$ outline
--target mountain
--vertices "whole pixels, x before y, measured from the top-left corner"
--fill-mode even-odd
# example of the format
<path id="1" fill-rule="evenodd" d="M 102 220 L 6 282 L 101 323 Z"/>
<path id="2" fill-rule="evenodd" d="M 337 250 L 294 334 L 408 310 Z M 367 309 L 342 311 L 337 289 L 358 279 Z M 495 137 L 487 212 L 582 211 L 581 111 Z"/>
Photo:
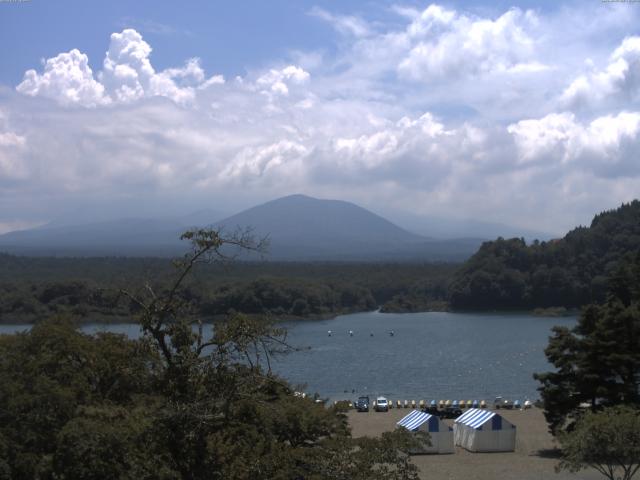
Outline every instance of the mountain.
<path id="1" fill-rule="evenodd" d="M 93 256 L 99 255 L 136 256 L 173 256 L 184 252 L 186 246 L 177 239 L 186 227 L 212 225 L 224 228 L 228 233 L 240 228 L 252 227 L 258 237 L 269 236 L 270 246 L 267 258 L 272 260 L 365 261 L 399 261 L 418 260 L 441 261 L 464 260 L 477 250 L 483 239 L 469 238 L 450 240 L 438 240 L 422 236 L 403 229 L 380 216 L 349 202 L 317 199 L 302 195 L 291 195 L 256 206 L 217 222 L 206 212 L 178 219 L 124 219 L 80 225 L 50 225 L 0 236 L 0 251 L 31 255 Z"/>
<path id="2" fill-rule="evenodd" d="M 292 195 L 277 199 L 241 212 L 217 223 L 229 231 L 249 225 L 253 227 L 256 236 L 268 236 L 270 240 L 269 258 L 280 260 L 407 260 L 412 259 L 435 260 L 461 260 L 473 253 L 481 243 L 481 239 L 462 239 L 442 241 L 421 236 L 403 229 L 382 217 L 352 203 L 338 200 L 323 200 L 301 195 Z"/>
<path id="3" fill-rule="evenodd" d="M 86 256 L 171 256 L 184 251 L 184 243 L 179 240 L 180 234 L 188 228 L 196 226 L 212 225 L 221 215 L 207 209 L 181 217 L 173 217 L 157 219 L 139 218 L 127 218 L 83 224 L 52 223 L 28 230 L 10 232 L 0 236 L 0 251 L 25 255 Z"/>
<path id="4" fill-rule="evenodd" d="M 528 245 L 520 239 L 501 239 L 486 243 L 458 270 L 450 287 L 450 302 L 455 309 L 523 309 L 557 307 L 576 308 L 589 303 L 603 302 L 607 291 L 609 278 L 616 277 L 618 269 L 630 263 L 630 257 L 640 254 L 640 201 L 635 200 L 614 210 L 604 212 L 595 216 L 589 227 L 577 227 L 562 238 L 546 242 L 535 242 Z"/>
<path id="5" fill-rule="evenodd" d="M 544 232 L 493 222 L 489 222 L 473 219 L 460 219 L 417 215 L 407 212 L 390 212 L 386 216 L 402 227 L 416 233 L 438 239 L 459 238 L 484 238 L 488 239 L 500 237 L 507 238 L 523 238 L 527 241 L 539 240 L 546 241 L 559 236 L 548 232 Z"/>

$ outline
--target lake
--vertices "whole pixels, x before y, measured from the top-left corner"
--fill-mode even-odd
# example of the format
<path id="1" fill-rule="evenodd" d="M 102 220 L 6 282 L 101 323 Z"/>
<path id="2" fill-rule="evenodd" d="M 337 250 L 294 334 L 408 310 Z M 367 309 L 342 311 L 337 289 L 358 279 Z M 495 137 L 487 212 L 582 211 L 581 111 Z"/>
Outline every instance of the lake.
<path id="1" fill-rule="evenodd" d="M 384 314 L 377 311 L 339 316 L 330 320 L 285 322 L 289 343 L 302 349 L 286 356 L 278 357 L 273 366 L 277 372 L 294 384 L 306 384 L 305 391 L 334 399 L 350 399 L 363 394 L 372 396 L 383 395 L 394 400 L 482 399 L 491 400 L 498 395 L 513 399 L 536 399 L 540 396 L 531 374 L 551 369 L 543 354 L 553 325 L 574 326 L 576 317 L 554 318 L 515 314 L 476 314 L 436 312 L 407 314 Z M 107 325 L 103 324 L 87 324 L 81 330 L 90 333 L 107 330 L 135 337 L 139 336 L 139 326 L 132 324 Z M 0 325 L 0 333 L 8 333 L 27 328 L 23 325 Z"/>

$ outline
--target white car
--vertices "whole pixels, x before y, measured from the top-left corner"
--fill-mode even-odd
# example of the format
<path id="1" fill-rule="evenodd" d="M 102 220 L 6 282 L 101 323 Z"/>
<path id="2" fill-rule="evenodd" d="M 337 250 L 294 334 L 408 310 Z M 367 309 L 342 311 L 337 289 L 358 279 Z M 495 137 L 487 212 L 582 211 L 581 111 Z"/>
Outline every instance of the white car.
<path id="1" fill-rule="evenodd" d="M 388 401 L 385 397 L 379 397 L 376 399 L 376 403 L 375 410 L 379 412 L 384 411 L 384 412 L 388 411 L 389 408 Z"/>

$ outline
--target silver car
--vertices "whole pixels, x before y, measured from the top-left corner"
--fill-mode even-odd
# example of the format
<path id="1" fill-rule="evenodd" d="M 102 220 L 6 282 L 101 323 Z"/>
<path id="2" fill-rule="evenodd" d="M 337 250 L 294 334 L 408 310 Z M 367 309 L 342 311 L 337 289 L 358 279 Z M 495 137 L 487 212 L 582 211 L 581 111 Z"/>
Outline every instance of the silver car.
<path id="1" fill-rule="evenodd" d="M 385 397 L 379 397 L 376 399 L 376 403 L 375 410 L 379 412 L 384 411 L 384 412 L 388 411 L 389 408 L 388 401 Z"/>

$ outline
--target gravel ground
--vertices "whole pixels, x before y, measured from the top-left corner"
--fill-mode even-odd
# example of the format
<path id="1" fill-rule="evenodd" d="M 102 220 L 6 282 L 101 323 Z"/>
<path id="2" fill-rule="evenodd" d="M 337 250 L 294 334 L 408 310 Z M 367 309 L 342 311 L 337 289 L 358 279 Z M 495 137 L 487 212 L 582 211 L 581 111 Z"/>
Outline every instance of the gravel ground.
<path id="1" fill-rule="evenodd" d="M 565 473 L 555 473 L 554 467 L 558 462 L 553 438 L 547 431 L 547 425 L 541 410 L 534 408 L 527 410 L 500 410 L 501 415 L 517 427 L 516 442 L 516 451 L 504 453 L 471 453 L 457 446 L 454 454 L 444 455 L 415 455 L 412 460 L 420 468 L 421 478 L 433 480 L 455 479 L 474 480 L 532 480 L 537 479 L 574 480 L 580 479 L 591 480 L 604 478 L 594 470 L 585 470 L 577 474 Z M 380 412 L 359 413 L 354 411 L 348 413 L 353 436 L 379 436 L 382 432 L 393 430 L 397 421 L 410 412 L 410 409 L 393 409 L 386 413 Z M 452 424 L 454 420 L 445 420 L 448 424 Z"/>

